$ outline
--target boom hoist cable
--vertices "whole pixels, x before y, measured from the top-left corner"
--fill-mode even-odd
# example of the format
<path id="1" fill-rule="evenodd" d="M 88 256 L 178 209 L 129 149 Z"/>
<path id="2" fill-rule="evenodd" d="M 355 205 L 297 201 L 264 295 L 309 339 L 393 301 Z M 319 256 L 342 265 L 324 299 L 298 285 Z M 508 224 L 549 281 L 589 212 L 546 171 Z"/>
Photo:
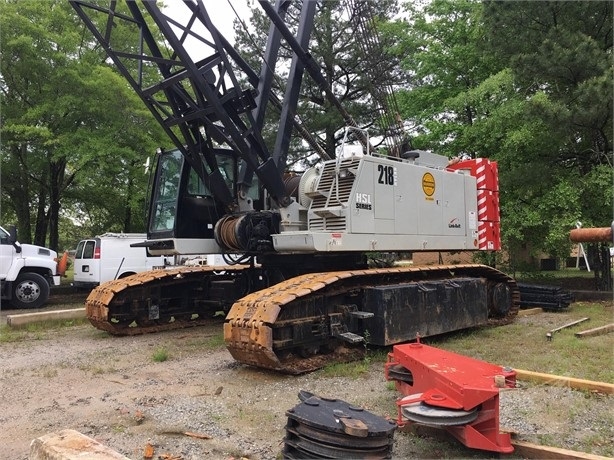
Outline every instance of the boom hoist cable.
<path id="1" fill-rule="evenodd" d="M 291 120 L 294 128 L 299 135 L 314 151 L 323 161 L 330 160 L 331 158 L 324 148 L 320 144 L 318 140 L 305 126 L 304 122 L 296 111 L 292 111 L 292 116 Z M 284 86 L 279 76 L 274 73 L 274 66 L 261 51 L 258 56 L 262 59 L 263 65 L 267 67 L 272 77 L 276 83 L 276 88 L 281 90 Z M 244 20 L 240 18 L 234 7 L 229 0 L 227 0 L 235 14 L 236 18 L 242 26 L 245 31 L 246 35 L 254 50 L 258 51 L 259 47 L 256 42 L 252 34 L 250 34 L 248 27 Z M 276 94 L 270 92 L 269 101 L 274 108 L 280 112 L 282 111 L 283 103 Z M 282 0 L 286 3 L 291 3 L 287 0 Z"/>
<path id="2" fill-rule="evenodd" d="M 341 103 L 322 74 L 317 64 L 311 54 L 305 51 L 289 30 L 286 25 L 276 13 L 272 5 L 267 0 L 258 0 L 261 6 L 267 15 L 279 30 L 297 58 L 302 62 L 307 72 L 324 93 L 329 101 L 339 112 L 348 126 L 357 128 L 355 133 L 357 138 L 363 147 L 368 151 L 374 151 L 375 149 L 370 143 L 367 137 L 360 128 L 352 116 Z"/>
<path id="3" fill-rule="evenodd" d="M 412 149 L 409 140 L 404 134 L 398 106 L 390 80 L 374 84 L 379 78 L 380 72 L 378 72 L 379 66 L 374 60 L 380 61 L 385 54 L 376 25 L 375 18 L 370 0 L 347 0 L 347 9 L 353 29 L 358 32 L 358 41 L 363 54 L 363 71 L 369 84 L 371 94 L 377 103 L 378 123 L 385 142 L 389 151 L 389 155 L 397 157 L 402 153 Z"/>

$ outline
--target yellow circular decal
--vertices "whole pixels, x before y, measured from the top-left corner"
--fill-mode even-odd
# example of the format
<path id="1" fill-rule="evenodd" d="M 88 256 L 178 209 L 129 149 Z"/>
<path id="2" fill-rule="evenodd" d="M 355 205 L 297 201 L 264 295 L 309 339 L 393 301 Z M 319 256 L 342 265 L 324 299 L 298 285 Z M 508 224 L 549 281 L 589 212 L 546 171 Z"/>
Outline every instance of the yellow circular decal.
<path id="1" fill-rule="evenodd" d="M 423 175 L 422 182 L 422 188 L 425 194 L 430 197 L 434 194 L 435 190 L 435 180 L 432 174 L 427 172 Z"/>

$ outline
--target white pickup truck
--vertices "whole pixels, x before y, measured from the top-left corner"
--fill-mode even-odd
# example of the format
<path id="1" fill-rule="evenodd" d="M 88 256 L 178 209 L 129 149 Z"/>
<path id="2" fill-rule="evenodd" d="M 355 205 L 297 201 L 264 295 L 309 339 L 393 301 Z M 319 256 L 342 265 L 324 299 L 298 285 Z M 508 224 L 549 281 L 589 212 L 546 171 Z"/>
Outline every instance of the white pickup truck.
<path id="1" fill-rule="evenodd" d="M 58 263 L 57 252 L 47 248 L 29 244 L 20 244 L 17 240 L 15 227 L 11 226 L 9 232 L 0 226 L 0 269 L 1 299 L 7 301 L 13 308 L 39 308 L 48 301 L 51 286 L 58 286 L 60 282 L 60 275 L 58 271 Z"/>

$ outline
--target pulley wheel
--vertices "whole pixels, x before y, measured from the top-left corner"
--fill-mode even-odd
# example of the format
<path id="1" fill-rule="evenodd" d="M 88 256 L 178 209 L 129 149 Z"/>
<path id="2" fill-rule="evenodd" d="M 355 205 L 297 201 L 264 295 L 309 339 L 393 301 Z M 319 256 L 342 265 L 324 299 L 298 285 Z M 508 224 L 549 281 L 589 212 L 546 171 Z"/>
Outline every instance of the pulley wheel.
<path id="1" fill-rule="evenodd" d="M 466 425 L 476 420 L 478 416 L 478 410 L 475 408 L 469 411 L 445 408 L 432 406 L 420 401 L 402 406 L 402 415 L 410 421 L 430 426 L 439 427 Z"/>
<path id="2" fill-rule="evenodd" d="M 404 382 L 413 385 L 413 376 L 411 372 L 407 369 L 401 365 L 397 364 L 389 367 L 388 370 L 388 375 L 391 379 Z"/>

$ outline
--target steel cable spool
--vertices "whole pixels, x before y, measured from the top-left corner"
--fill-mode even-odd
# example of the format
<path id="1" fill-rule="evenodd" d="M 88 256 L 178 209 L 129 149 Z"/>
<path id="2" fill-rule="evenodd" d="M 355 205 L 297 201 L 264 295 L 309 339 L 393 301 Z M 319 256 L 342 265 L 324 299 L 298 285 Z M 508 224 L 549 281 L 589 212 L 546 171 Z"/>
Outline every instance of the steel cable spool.
<path id="1" fill-rule="evenodd" d="M 282 455 L 284 459 L 351 458 L 387 459 L 392 457 L 393 435 L 396 428 L 396 424 L 356 406 L 351 405 L 341 400 L 321 398 L 306 392 L 300 392 L 299 397 L 303 402 L 286 412 L 288 419 Z"/>

